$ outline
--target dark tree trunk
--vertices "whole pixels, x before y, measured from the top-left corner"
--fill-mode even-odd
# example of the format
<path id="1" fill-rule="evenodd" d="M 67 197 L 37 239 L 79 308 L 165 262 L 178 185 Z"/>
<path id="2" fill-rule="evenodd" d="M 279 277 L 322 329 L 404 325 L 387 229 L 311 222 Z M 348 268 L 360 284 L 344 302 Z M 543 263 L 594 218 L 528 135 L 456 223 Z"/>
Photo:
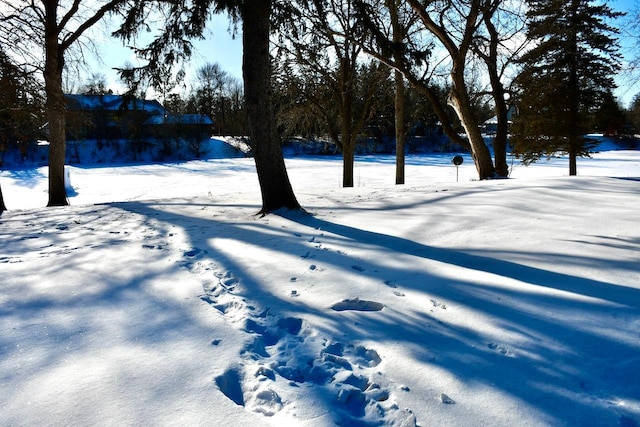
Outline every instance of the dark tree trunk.
<path id="1" fill-rule="evenodd" d="M 406 134 L 404 121 L 405 103 L 405 92 L 404 81 L 402 73 L 396 70 L 395 73 L 395 126 L 396 148 L 396 185 L 400 185 L 405 184 L 405 142 Z"/>
<path id="2" fill-rule="evenodd" d="M 343 187 L 347 188 L 354 187 L 354 170 L 355 156 L 354 154 L 355 150 L 351 143 L 346 143 L 348 144 L 343 144 Z"/>
<path id="3" fill-rule="evenodd" d="M 480 180 L 490 179 L 495 178 L 495 170 L 490 152 L 484 141 L 479 127 L 477 118 L 472 108 L 464 78 L 464 64 L 461 59 L 454 63 L 452 74 L 452 87 L 449 97 L 449 104 L 453 107 L 463 126 L 469 141 L 471 152 Z"/>
<path id="4" fill-rule="evenodd" d="M 58 42 L 57 1 L 47 0 L 45 4 L 46 17 L 45 26 L 45 67 L 44 76 L 47 99 L 46 104 L 46 111 L 48 119 L 49 145 L 49 197 L 48 206 L 61 206 L 68 205 L 64 179 L 64 169 L 66 153 L 65 114 L 66 105 L 62 87 L 63 51 Z"/>
<path id="5" fill-rule="evenodd" d="M 403 74 L 399 70 L 395 70 L 394 74 L 395 92 L 394 105 L 396 149 L 396 172 L 395 185 L 401 185 L 405 184 L 405 141 L 406 135 L 404 118 L 405 110 L 405 90 Z M 392 36 L 394 44 L 393 58 L 396 63 L 402 63 L 402 51 L 401 47 L 405 37 L 405 31 L 400 23 L 398 13 L 398 4 L 396 0 L 392 0 L 388 4 L 393 32 Z"/>
<path id="6" fill-rule="evenodd" d="M 572 176 L 576 176 L 577 174 L 577 151 L 574 144 L 571 144 L 569 151 L 569 175 Z"/>
<path id="7" fill-rule="evenodd" d="M 6 205 L 5 206 L 2 190 L 0 186 L 0 214 L 5 211 L 7 210 Z"/>
<path id="8" fill-rule="evenodd" d="M 497 127 L 494 142 L 494 154 L 496 175 L 503 177 L 508 177 L 509 173 L 509 168 L 507 160 L 508 121 L 508 109 L 505 103 L 497 103 L 496 101 Z"/>
<path id="9" fill-rule="evenodd" d="M 568 54 L 569 60 L 569 71 L 568 92 L 569 96 L 568 121 L 567 125 L 569 146 L 567 151 L 569 155 L 569 176 L 577 176 L 577 157 L 578 147 L 582 145 L 578 140 L 580 139 L 580 127 L 578 123 L 580 119 L 579 108 L 580 90 L 580 86 L 578 74 L 578 46 L 576 29 L 579 25 L 578 18 L 578 10 L 580 6 L 580 0 L 571 0 L 570 14 L 571 28 L 568 35 L 569 45 L 569 50 Z"/>
<path id="10" fill-rule="evenodd" d="M 356 140 L 353 124 L 353 84 L 354 74 L 347 49 L 345 55 L 340 64 L 339 77 L 339 82 L 341 90 L 341 107 L 340 111 L 341 129 L 341 134 L 343 157 L 343 187 L 354 187 L 354 181 L 355 146 Z"/>
<path id="11" fill-rule="evenodd" d="M 301 209 L 292 188 L 286 168 L 280 140 L 277 131 L 273 105 L 271 79 L 270 32 L 271 0 L 253 0 L 244 4 L 242 9 L 243 49 L 243 76 L 249 131 L 262 197 L 262 205 L 261 214 L 266 214 L 281 208 Z"/>
<path id="12" fill-rule="evenodd" d="M 493 14 L 483 16 L 484 21 L 490 36 L 489 43 L 489 52 L 484 58 L 487 66 L 495 108 L 497 123 L 497 127 L 494 142 L 494 151 L 495 169 L 496 175 L 503 177 L 507 177 L 509 173 L 507 158 L 508 118 L 508 109 L 507 102 L 505 98 L 505 91 L 498 70 L 498 50 L 500 43 L 499 33 L 491 20 Z"/>

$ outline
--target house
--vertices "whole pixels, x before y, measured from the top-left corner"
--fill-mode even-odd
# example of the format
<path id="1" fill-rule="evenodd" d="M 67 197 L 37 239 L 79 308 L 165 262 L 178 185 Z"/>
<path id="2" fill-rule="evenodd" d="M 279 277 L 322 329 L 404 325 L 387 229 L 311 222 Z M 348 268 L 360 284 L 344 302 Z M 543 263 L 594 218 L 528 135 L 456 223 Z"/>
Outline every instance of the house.
<path id="1" fill-rule="evenodd" d="M 158 101 L 141 99 L 130 96 L 108 94 L 98 95 L 71 94 L 65 95 L 67 102 L 67 139 L 72 140 L 83 140 L 90 139 L 98 141 L 158 138 L 209 137 L 213 123 L 209 116 L 196 114 L 176 115 L 170 114 Z"/>

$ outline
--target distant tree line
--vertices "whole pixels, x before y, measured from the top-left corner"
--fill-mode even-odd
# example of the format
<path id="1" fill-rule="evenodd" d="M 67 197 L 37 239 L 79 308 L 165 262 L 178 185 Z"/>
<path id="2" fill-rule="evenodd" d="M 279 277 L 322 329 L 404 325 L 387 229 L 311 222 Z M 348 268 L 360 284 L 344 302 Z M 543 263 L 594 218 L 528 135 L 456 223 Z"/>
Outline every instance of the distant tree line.
<path id="1" fill-rule="evenodd" d="M 616 22 L 621 15 L 607 6 L 579 0 L 527 0 L 519 3 L 500 0 L 311 0 L 284 1 L 276 0 L 184 0 L 104 1 L 93 6 L 64 8 L 56 2 L 0 1 L 4 8 L 0 16 L 1 46 L 11 51 L 2 62 L 3 83 L 11 93 L 33 89 L 28 108 L 37 107 L 29 116 L 41 123 L 45 112 L 50 150 L 49 206 L 67 204 L 62 177 L 66 142 L 62 79 L 66 58 L 83 51 L 82 37 L 88 29 L 108 15 L 123 19 L 113 36 L 131 43 L 147 25 L 150 14 L 163 14 L 152 42 L 133 50 L 146 63 L 138 68 L 125 64 L 119 72 L 133 94 L 146 84 L 154 88 L 170 111 L 208 114 L 213 120 L 218 134 L 248 135 L 254 156 L 263 198 L 262 212 L 299 206 L 292 191 L 283 161 L 282 140 L 293 137 L 330 140 L 344 156 L 343 186 L 353 186 L 353 160 L 358 141 L 394 140 L 397 159 L 396 184 L 404 183 L 404 156 L 406 136 L 441 132 L 453 143 L 471 152 L 480 180 L 508 176 L 507 154 L 511 149 L 526 161 L 534 161 L 541 156 L 567 152 L 570 156 L 570 174 L 576 174 L 575 158 L 591 152 L 586 132 L 596 131 L 619 135 L 632 135 L 640 128 L 638 96 L 626 112 L 613 97 L 613 77 L 620 67 Z M 211 13 L 224 13 L 243 31 L 243 84 L 229 77 L 217 64 L 204 64 L 188 93 L 172 92 L 175 83 L 184 79 L 184 65 L 192 55 L 192 39 L 203 35 Z M 27 108 L 23 97 L 8 98 L 0 116 L 2 129 L 12 144 L 25 137 L 16 111 Z M 493 116 L 496 127 L 491 147 L 482 135 L 482 124 Z M 44 86 L 21 84 L 21 90 L 10 86 L 15 72 L 31 82 L 44 82 Z M 97 80 L 86 85 L 89 91 L 105 90 Z"/>

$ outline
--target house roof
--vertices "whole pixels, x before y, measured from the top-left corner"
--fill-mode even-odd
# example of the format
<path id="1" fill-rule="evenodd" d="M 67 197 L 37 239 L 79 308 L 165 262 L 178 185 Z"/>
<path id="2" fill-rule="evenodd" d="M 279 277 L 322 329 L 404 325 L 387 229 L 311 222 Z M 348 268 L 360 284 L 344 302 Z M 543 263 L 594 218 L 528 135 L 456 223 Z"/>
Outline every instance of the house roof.
<path id="1" fill-rule="evenodd" d="M 65 96 L 67 100 L 67 107 L 71 110 L 119 111 L 120 109 L 143 111 L 156 114 L 165 114 L 166 110 L 157 100 L 144 100 L 132 97 L 127 97 L 120 95 L 106 94 L 100 95 L 69 94 Z"/>
<path id="2" fill-rule="evenodd" d="M 118 111 L 122 110 L 133 111 L 143 111 L 149 114 L 145 124 L 151 125 L 174 124 L 205 125 L 213 125 L 213 121 L 207 115 L 193 114 L 175 115 L 169 114 L 163 106 L 156 100 L 144 100 L 133 97 L 127 97 L 120 95 L 107 94 L 101 95 L 90 95 L 70 94 L 65 96 L 67 100 L 67 106 L 69 110 L 82 111 Z"/>

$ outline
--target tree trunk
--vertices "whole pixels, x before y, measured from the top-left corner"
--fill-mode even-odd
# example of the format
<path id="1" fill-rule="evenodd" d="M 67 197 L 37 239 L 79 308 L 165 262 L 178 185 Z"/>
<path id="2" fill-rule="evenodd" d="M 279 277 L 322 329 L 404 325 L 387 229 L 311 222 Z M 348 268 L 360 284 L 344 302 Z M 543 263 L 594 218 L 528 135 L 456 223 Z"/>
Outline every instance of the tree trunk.
<path id="1" fill-rule="evenodd" d="M 576 176 L 577 174 L 577 152 L 575 143 L 571 143 L 568 155 L 569 153 L 569 175 L 572 176 Z"/>
<path id="2" fill-rule="evenodd" d="M 508 109 L 505 97 L 505 91 L 496 70 L 493 66 L 494 62 L 489 66 L 492 90 L 492 95 L 494 100 L 497 125 L 493 146 L 494 151 L 495 169 L 495 175 L 499 177 L 508 177 L 509 173 L 509 168 L 507 158 L 508 122 Z"/>
<path id="3" fill-rule="evenodd" d="M 7 210 L 4 200 L 2 190 L 0 186 L 0 214 L 3 212 Z"/>
<path id="4" fill-rule="evenodd" d="M 277 133 L 271 82 L 270 30 L 271 0 L 253 0 L 242 7 L 243 51 L 243 75 L 249 132 L 262 196 L 262 207 L 259 213 L 266 214 L 281 208 L 301 209 L 291 186 L 286 168 L 280 140 Z"/>
<path id="5" fill-rule="evenodd" d="M 339 83 L 341 90 L 340 109 L 341 131 L 343 162 L 343 187 L 354 187 L 354 172 L 355 154 L 356 136 L 354 131 L 353 118 L 353 84 L 354 74 L 352 64 L 348 56 L 348 49 L 345 49 L 345 57 L 340 61 L 339 79 Z"/>
<path id="6" fill-rule="evenodd" d="M 505 91 L 498 70 L 498 50 L 501 41 L 497 30 L 491 20 L 492 14 L 483 17 L 486 26 L 490 36 L 489 43 L 489 53 L 484 57 L 489 76 L 495 108 L 497 123 L 497 127 L 493 145 L 494 149 L 495 171 L 497 176 L 504 177 L 508 177 L 509 169 L 507 159 L 508 119 L 508 109 L 507 102 L 505 98 Z"/>
<path id="7" fill-rule="evenodd" d="M 343 145 L 343 187 L 347 188 L 354 187 L 354 170 L 355 156 L 354 154 L 355 150 L 352 144 L 350 142 Z"/>
<path id="8" fill-rule="evenodd" d="M 480 180 L 491 179 L 496 175 L 490 151 L 486 145 L 482 136 L 477 118 L 472 108 L 465 82 L 464 81 L 464 72 L 454 64 L 454 70 L 452 73 L 452 88 L 449 97 L 449 103 L 454 109 L 464 128 L 469 141 L 471 152 Z"/>
<path id="9" fill-rule="evenodd" d="M 405 92 L 404 81 L 402 73 L 396 70 L 395 73 L 395 126 L 396 148 L 396 185 L 400 185 L 405 184 L 405 124 L 404 120 L 405 104 Z"/>
<path id="10" fill-rule="evenodd" d="M 402 73 L 396 69 L 394 73 L 395 87 L 394 110 L 395 137 L 396 139 L 396 176 L 395 181 L 396 185 L 401 185 L 405 184 L 405 126 L 404 118 L 405 108 L 405 95 L 404 78 Z M 388 5 L 393 33 L 392 36 L 394 44 L 393 58 L 396 63 L 402 63 L 403 58 L 402 47 L 402 43 L 405 37 L 405 31 L 400 23 L 398 12 L 398 0 L 391 0 Z"/>
<path id="11" fill-rule="evenodd" d="M 580 136 L 580 127 L 578 123 L 580 116 L 579 112 L 580 86 L 578 74 L 578 46 L 576 30 L 578 26 L 578 10 L 580 6 L 580 0 L 571 0 L 570 13 L 571 28 L 568 35 L 569 44 L 569 51 L 567 56 L 569 57 L 569 68 L 568 91 L 570 104 L 568 110 L 568 121 L 567 125 L 569 146 L 568 152 L 569 156 L 569 175 L 573 176 L 577 175 L 577 157 L 578 147 L 583 145 L 579 143 Z"/>
<path id="12" fill-rule="evenodd" d="M 509 168 L 507 160 L 508 121 L 508 108 L 504 102 L 500 103 L 496 102 L 497 127 L 493 145 L 494 149 L 495 169 L 496 175 L 503 177 L 508 177 L 509 173 Z"/>
<path id="13" fill-rule="evenodd" d="M 64 179 L 64 169 L 66 153 L 65 116 L 66 105 L 62 85 L 62 74 L 64 62 L 63 56 L 64 52 L 58 42 L 57 11 L 57 1 L 47 0 L 45 4 L 46 15 L 45 20 L 45 67 L 44 76 L 47 99 L 46 104 L 46 111 L 48 119 L 49 145 L 49 197 L 48 206 L 61 206 L 68 205 Z"/>

